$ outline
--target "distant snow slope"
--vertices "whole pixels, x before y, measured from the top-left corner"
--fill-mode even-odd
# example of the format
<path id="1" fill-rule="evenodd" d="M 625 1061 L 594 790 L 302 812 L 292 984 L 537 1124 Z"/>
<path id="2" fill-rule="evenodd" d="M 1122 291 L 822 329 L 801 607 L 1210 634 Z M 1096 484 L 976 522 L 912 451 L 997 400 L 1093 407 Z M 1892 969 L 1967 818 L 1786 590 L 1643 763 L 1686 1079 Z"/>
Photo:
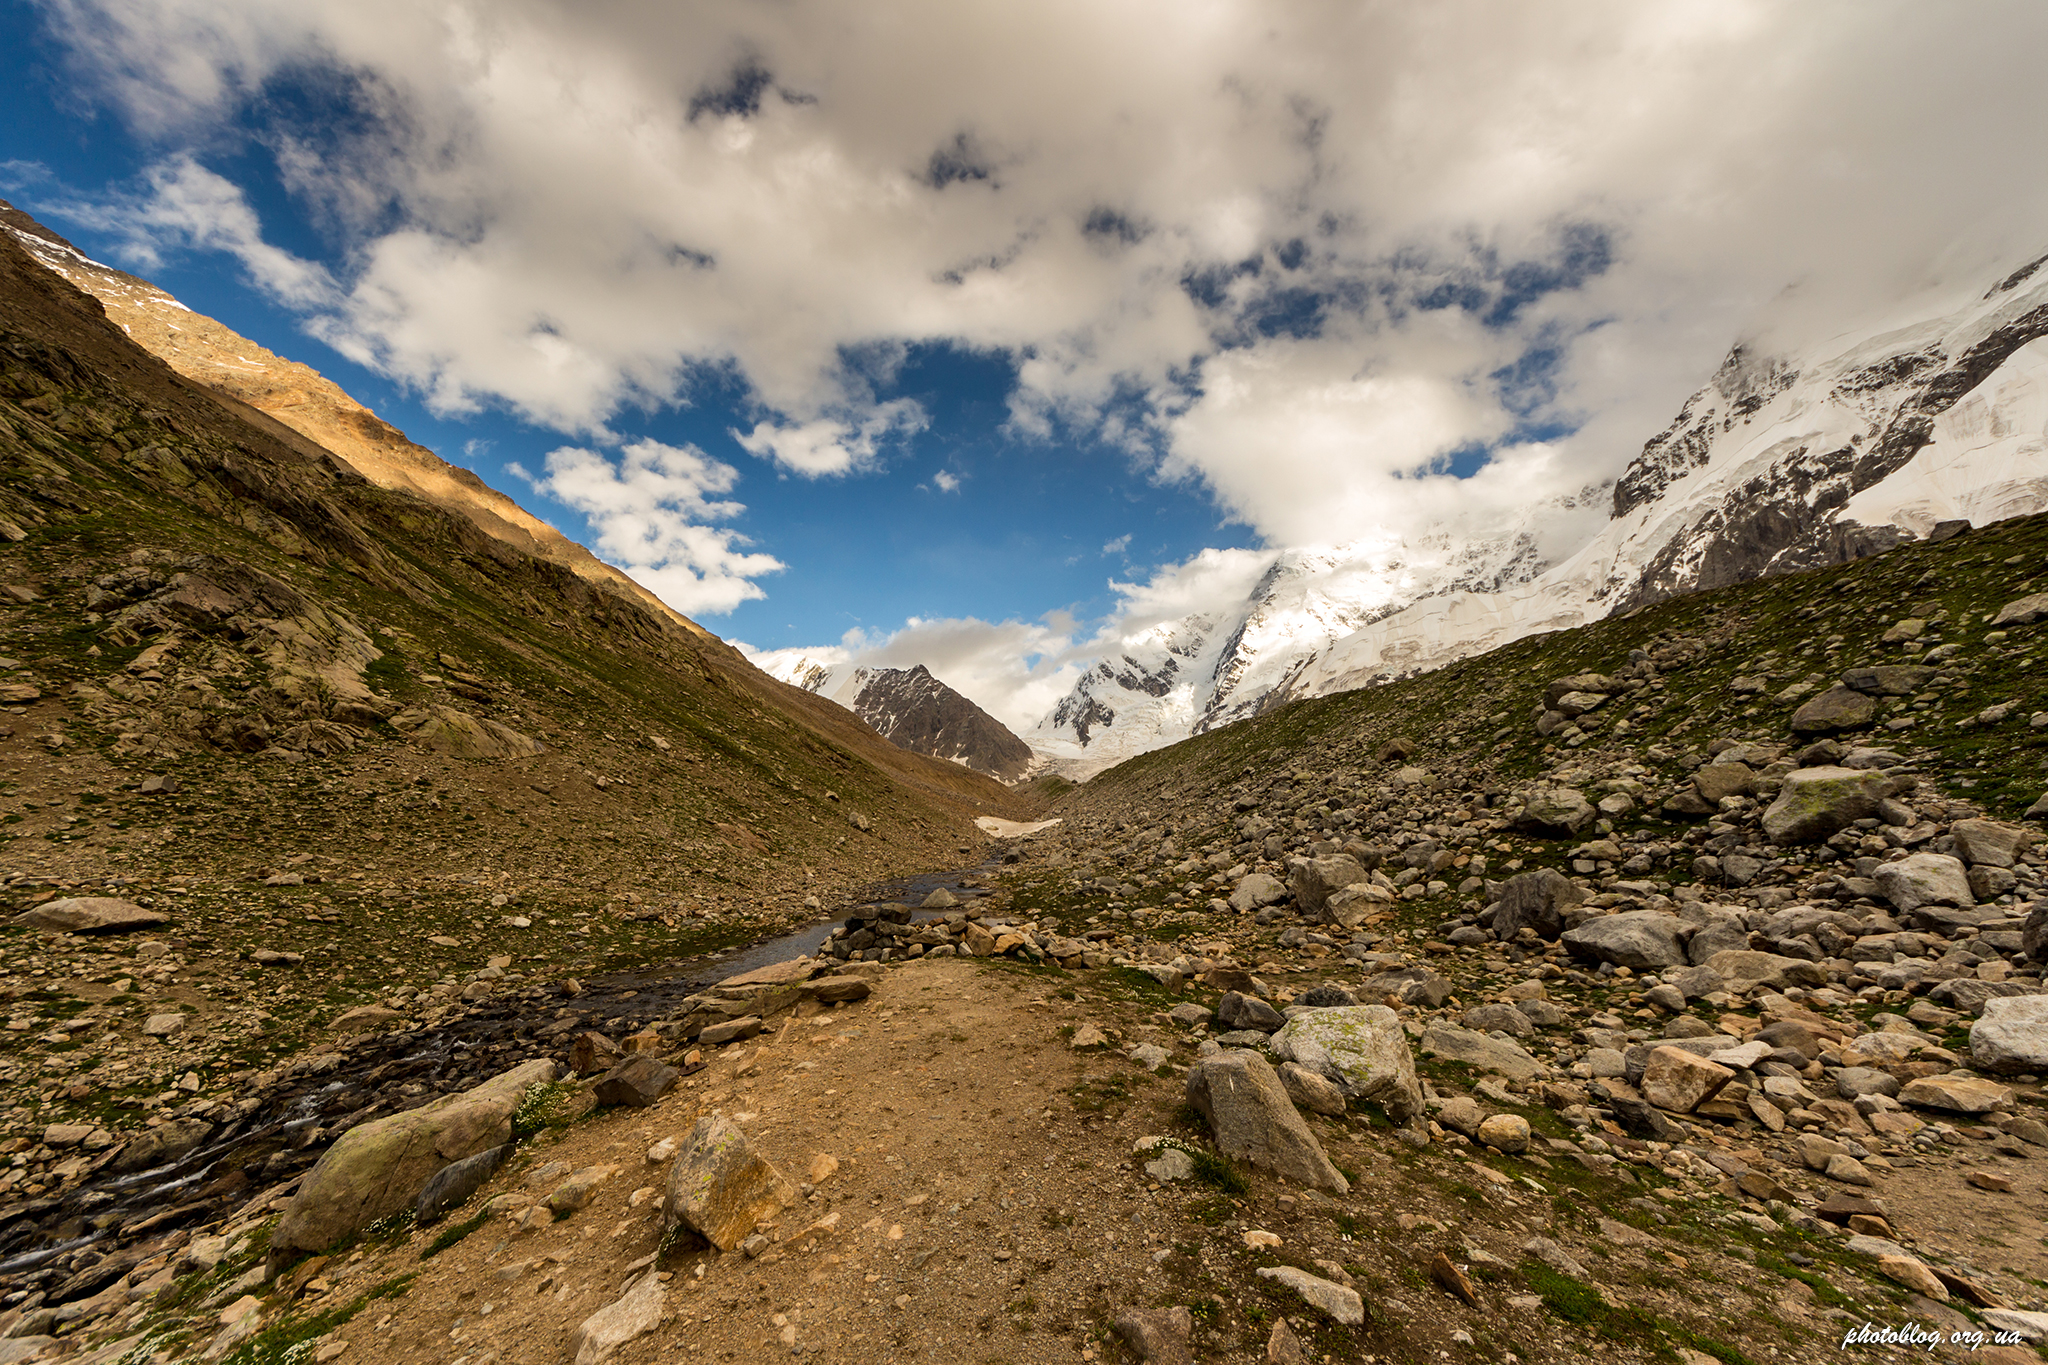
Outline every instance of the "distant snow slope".
<path id="1" fill-rule="evenodd" d="M 1979 524 L 2048 508 L 2048 257 L 2043 257 L 1943 312 L 1909 325 L 1840 338 L 1803 356 L 1762 356 L 1741 345 L 1611 486 L 1588 491 L 1609 499 L 1608 516 L 1577 552 L 1554 564 L 1541 559 L 1537 533 L 1583 510 L 1584 498 L 1527 510 L 1518 524 L 1481 537 L 1428 533 L 1395 542 L 1280 553 L 1242 607 L 1215 617 L 1191 616 L 1135 634 L 1093 668 L 1025 738 L 1077 776 L 1277 705 L 1440 666 L 1532 633 L 1568 628 L 1666 595 L 1874 554 L 1954 518 Z"/>

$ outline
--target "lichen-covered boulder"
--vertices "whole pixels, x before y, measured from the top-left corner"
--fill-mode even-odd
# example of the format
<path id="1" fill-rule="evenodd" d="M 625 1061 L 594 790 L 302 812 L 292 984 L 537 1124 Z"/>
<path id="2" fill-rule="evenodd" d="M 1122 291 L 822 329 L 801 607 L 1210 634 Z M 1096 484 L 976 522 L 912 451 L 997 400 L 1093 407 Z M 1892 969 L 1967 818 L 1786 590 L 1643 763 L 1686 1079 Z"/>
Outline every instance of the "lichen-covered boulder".
<path id="1" fill-rule="evenodd" d="M 554 1081 L 559 1073 L 553 1060 L 537 1059 L 519 1065 L 465 1092 L 349 1129 L 327 1150 L 302 1182 L 271 1240 L 272 1259 L 287 1259 L 295 1253 L 322 1251 L 345 1235 L 389 1215 L 411 1209 L 427 1184 L 443 1167 L 510 1141 L 512 1116 L 530 1086 Z"/>
<path id="2" fill-rule="evenodd" d="M 1281 1061 L 1291 1061 L 1335 1083 L 1349 1098 L 1380 1103 L 1395 1122 L 1405 1122 L 1422 1110 L 1422 1093 L 1404 1030 L 1396 1013 L 1381 1004 L 1311 1010 L 1297 1015 L 1273 1035 L 1269 1048 Z"/>
<path id="3" fill-rule="evenodd" d="M 664 1233 L 685 1227 L 723 1251 L 729 1251 L 750 1235 L 757 1225 L 794 1201 L 797 1191 L 787 1178 L 754 1150 L 739 1126 L 717 1112 L 699 1120 L 675 1156 L 668 1181 L 664 1218 Z"/>
<path id="4" fill-rule="evenodd" d="M 1779 794 L 1761 818 L 1764 830 L 1773 843 L 1781 845 L 1822 841 L 1859 819 L 1877 816 L 1880 803 L 1892 792 L 1892 779 L 1877 771 L 1831 766 L 1799 769 L 1785 776 Z"/>

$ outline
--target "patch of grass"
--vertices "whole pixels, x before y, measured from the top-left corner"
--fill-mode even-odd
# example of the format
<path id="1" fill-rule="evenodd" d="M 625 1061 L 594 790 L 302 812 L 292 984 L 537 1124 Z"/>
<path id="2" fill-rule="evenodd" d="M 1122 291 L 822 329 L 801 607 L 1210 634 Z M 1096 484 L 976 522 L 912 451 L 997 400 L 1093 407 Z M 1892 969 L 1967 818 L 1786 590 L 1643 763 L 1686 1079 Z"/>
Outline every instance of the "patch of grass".
<path id="1" fill-rule="evenodd" d="M 406 1292 L 416 1275 L 408 1274 L 382 1282 L 351 1301 L 328 1311 L 303 1318 L 291 1315 L 259 1333 L 228 1356 L 224 1365 L 302 1365 L 310 1359 L 311 1352 L 299 1348 L 345 1324 L 373 1302 L 396 1297 Z"/>
<path id="2" fill-rule="evenodd" d="M 1189 1154 L 1193 1165 L 1193 1178 L 1201 1183 L 1209 1185 L 1228 1195 L 1243 1194 L 1248 1188 L 1248 1184 L 1236 1167 L 1228 1158 L 1205 1150 L 1190 1150 Z"/>
<path id="3" fill-rule="evenodd" d="M 566 1115 L 566 1102 L 579 1087 L 571 1083 L 558 1082 L 550 1083 L 542 1082 L 527 1088 L 515 1110 L 511 1122 L 514 1141 L 527 1139 L 549 1128 L 565 1126 L 568 1121 Z"/>
<path id="4" fill-rule="evenodd" d="M 1738 1349 L 1699 1335 L 1642 1309 L 1611 1304 L 1593 1287 L 1534 1260 L 1527 1260 L 1518 1268 L 1531 1289 L 1541 1297 L 1545 1307 L 1565 1321 L 1604 1338 L 1654 1350 L 1667 1348 L 1674 1341 L 1709 1355 L 1727 1365 L 1753 1365 L 1752 1361 Z"/>
<path id="5" fill-rule="evenodd" d="M 1100 1077 L 1086 1076 L 1069 1088 L 1068 1092 L 1077 1110 L 1089 1113 L 1101 1113 L 1127 1104 L 1133 1097 L 1131 1078 L 1121 1075 L 1109 1075 Z"/>
<path id="6" fill-rule="evenodd" d="M 488 1220 L 489 1214 L 487 1205 L 459 1223 L 451 1224 L 436 1235 L 421 1253 L 419 1259 L 424 1262 L 459 1242 L 478 1229 Z"/>

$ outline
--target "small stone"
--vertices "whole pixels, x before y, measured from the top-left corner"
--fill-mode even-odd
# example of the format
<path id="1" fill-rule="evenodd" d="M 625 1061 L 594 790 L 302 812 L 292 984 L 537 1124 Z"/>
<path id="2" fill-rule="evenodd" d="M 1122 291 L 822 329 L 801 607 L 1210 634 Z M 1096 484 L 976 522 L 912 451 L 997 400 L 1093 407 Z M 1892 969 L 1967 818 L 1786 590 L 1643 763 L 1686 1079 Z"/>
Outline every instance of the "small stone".
<path id="1" fill-rule="evenodd" d="M 1861 1161 L 1844 1152 L 1830 1156 L 1822 1172 L 1829 1178 L 1848 1184 L 1867 1187 L 1873 1185 L 1874 1181 Z"/>
<path id="2" fill-rule="evenodd" d="M 1910 1256 L 1884 1255 L 1877 1258 L 1877 1269 L 1888 1278 L 1938 1302 L 1948 1302 L 1950 1296 L 1946 1287 L 1923 1262 Z"/>
<path id="3" fill-rule="evenodd" d="M 340 1033 L 361 1032 L 374 1032 L 389 1024 L 405 1020 L 404 1012 L 379 1005 L 362 1005 L 346 1011 L 329 1022 L 328 1031 Z"/>
<path id="4" fill-rule="evenodd" d="M 1968 1183 L 1978 1188 L 1999 1193 L 2012 1193 L 2013 1185 L 2009 1178 L 1989 1171 L 1978 1170 L 1971 1172 L 1965 1177 Z"/>
<path id="5" fill-rule="evenodd" d="M 570 1343 L 575 1352 L 574 1365 L 602 1365 L 624 1344 L 656 1330 L 661 1321 L 665 1292 L 658 1272 L 649 1268 L 621 1298 L 589 1317 L 579 1326 Z"/>
<path id="6" fill-rule="evenodd" d="M 1265 1365 L 1307 1365 L 1308 1356 L 1304 1347 L 1285 1319 L 1276 1317 L 1266 1345 Z"/>
<path id="7" fill-rule="evenodd" d="M 1145 1164 L 1144 1168 L 1149 1177 L 1162 1183 L 1171 1183 L 1191 1178 L 1194 1173 L 1193 1159 L 1187 1151 L 1176 1147 L 1162 1147 L 1155 1159 Z"/>
<path id="8" fill-rule="evenodd" d="M 1639 1087 L 1645 1099 L 1659 1108 L 1679 1113 L 1689 1113 L 1721 1090 L 1734 1076 L 1736 1072 L 1677 1047 L 1661 1046 L 1650 1051 Z"/>
<path id="9" fill-rule="evenodd" d="M 1428 1271 L 1431 1282 L 1448 1294 L 1475 1308 L 1480 1306 L 1480 1299 L 1476 1290 L 1467 1276 L 1446 1254 L 1439 1251 L 1430 1263 Z"/>
<path id="10" fill-rule="evenodd" d="M 621 1060 L 623 1054 L 617 1045 L 601 1033 L 586 1031 L 577 1035 L 570 1047 L 570 1068 L 578 1076 L 596 1075 L 609 1070 Z"/>
<path id="11" fill-rule="evenodd" d="M 763 1026 L 763 1020 L 757 1016 L 749 1015 L 704 1028 L 698 1038 L 699 1043 L 708 1046 L 717 1046 L 752 1038 L 760 1032 Z"/>
<path id="12" fill-rule="evenodd" d="M 1527 1151 L 1531 1138 L 1531 1129 L 1527 1121 L 1518 1115 L 1506 1114 L 1495 1114 L 1484 1120 L 1478 1127 L 1476 1136 L 1480 1143 L 1509 1154 L 1519 1154 Z"/>
<path id="13" fill-rule="evenodd" d="M 1187 1307 L 1175 1306 L 1171 1308 L 1127 1311 L 1116 1319 L 1115 1328 L 1146 1365 L 1193 1365 L 1194 1359 L 1189 1343 L 1193 1328 L 1193 1318 Z"/>
<path id="14" fill-rule="evenodd" d="M 1920 1108 L 1968 1114 L 1984 1113 L 2011 1105 L 2013 1093 L 2009 1088 L 1981 1078 L 1952 1074 L 1914 1079 L 1901 1088 L 1898 1098 L 1901 1102 Z"/>
<path id="15" fill-rule="evenodd" d="M 188 1016 L 181 1013 L 159 1013 L 148 1016 L 141 1031 L 147 1036 L 165 1038 L 184 1032 Z"/>
<path id="16" fill-rule="evenodd" d="M 636 1052 L 606 1073 L 592 1088 L 598 1104 L 606 1106 L 645 1107 L 653 1105 L 676 1084 L 682 1073 L 648 1053 Z"/>
<path id="17" fill-rule="evenodd" d="M 1314 1308 L 1341 1324 L 1358 1325 L 1364 1322 L 1364 1308 L 1361 1296 L 1354 1290 L 1310 1274 L 1292 1266 L 1260 1267 L 1256 1272 L 1260 1277 L 1276 1281 L 1292 1289 Z"/>

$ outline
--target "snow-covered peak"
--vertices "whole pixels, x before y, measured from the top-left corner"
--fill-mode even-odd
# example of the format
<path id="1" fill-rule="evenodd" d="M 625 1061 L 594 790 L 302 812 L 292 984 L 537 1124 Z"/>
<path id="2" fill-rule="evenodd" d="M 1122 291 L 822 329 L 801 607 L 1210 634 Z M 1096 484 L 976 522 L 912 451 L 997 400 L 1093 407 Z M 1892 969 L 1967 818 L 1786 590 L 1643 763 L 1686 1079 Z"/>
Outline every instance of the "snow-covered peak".
<path id="1" fill-rule="evenodd" d="M 1434 526 L 1393 541 L 1278 553 L 1238 609 L 1154 627 L 1107 654 L 1027 737 L 1080 774 L 1300 697 L 1325 694 L 1430 669 L 1537 632 L 1568 628 L 1666 595 L 1873 554 L 1955 518 L 1980 524 L 2048 507 L 2048 257 L 1914 319 L 1894 317 L 1790 356 L 1758 343 L 1738 344 L 1665 430 L 1652 437 L 1618 480 L 1485 528 Z M 1578 547 L 1554 560 L 1544 546 Z"/>

